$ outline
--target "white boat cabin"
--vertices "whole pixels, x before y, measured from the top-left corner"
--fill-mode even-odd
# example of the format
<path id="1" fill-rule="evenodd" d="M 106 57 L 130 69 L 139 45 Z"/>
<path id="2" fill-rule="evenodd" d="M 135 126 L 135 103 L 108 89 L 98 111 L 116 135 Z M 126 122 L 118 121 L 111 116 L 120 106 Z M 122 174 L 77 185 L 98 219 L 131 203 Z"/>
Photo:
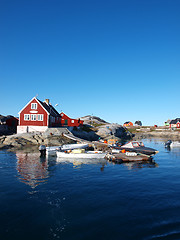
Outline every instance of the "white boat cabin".
<path id="1" fill-rule="evenodd" d="M 129 142 L 126 144 L 120 147 L 130 148 L 143 147 L 144 147 L 144 146 L 143 142 L 134 141 L 130 141 L 132 142 Z"/>

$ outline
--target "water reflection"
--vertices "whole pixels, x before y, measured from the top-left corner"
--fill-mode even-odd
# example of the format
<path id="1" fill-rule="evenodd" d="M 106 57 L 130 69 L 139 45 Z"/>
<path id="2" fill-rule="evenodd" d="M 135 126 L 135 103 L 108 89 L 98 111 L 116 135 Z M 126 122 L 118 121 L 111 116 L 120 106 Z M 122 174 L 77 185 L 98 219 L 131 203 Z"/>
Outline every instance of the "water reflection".
<path id="1" fill-rule="evenodd" d="M 130 170 L 138 170 L 144 168 L 155 168 L 159 166 L 154 160 L 150 160 L 148 161 L 134 162 L 118 163 L 112 163 L 115 164 L 122 164 L 122 165 L 127 167 L 129 171 Z"/>
<path id="2" fill-rule="evenodd" d="M 17 161 L 17 165 L 18 177 L 20 180 L 22 182 L 32 187 L 33 188 L 37 187 L 38 185 L 46 182 L 49 176 L 48 168 L 48 164 L 47 163 L 46 158 L 41 158 L 39 157 L 39 153 L 26 153 L 21 151 L 17 151 L 16 153 Z"/>
<path id="3" fill-rule="evenodd" d="M 58 158 L 56 159 L 57 163 L 72 163 L 74 168 L 81 167 L 83 165 L 92 164 L 101 165 L 100 169 L 102 170 L 100 171 L 103 171 L 106 164 L 107 164 L 107 160 L 105 159 L 84 159 L 86 158 L 79 159 L 63 158 Z"/>

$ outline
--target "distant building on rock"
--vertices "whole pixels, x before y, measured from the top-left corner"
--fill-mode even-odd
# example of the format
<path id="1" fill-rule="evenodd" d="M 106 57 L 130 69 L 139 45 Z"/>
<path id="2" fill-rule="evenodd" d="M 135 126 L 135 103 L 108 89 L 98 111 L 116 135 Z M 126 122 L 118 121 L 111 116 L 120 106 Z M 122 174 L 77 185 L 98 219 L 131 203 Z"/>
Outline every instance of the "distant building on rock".
<path id="1" fill-rule="evenodd" d="M 169 127 L 172 128 L 180 128 L 180 118 L 176 118 L 176 119 L 171 120 L 169 124 Z"/>
<path id="2" fill-rule="evenodd" d="M 138 121 L 135 122 L 135 126 L 142 126 L 142 122 L 138 120 Z"/>
<path id="3" fill-rule="evenodd" d="M 69 117 L 63 112 L 60 113 L 61 119 L 61 126 L 65 126 L 74 127 L 74 126 L 79 127 L 81 125 L 83 125 L 83 121 L 79 119 L 72 119 Z"/>
<path id="4" fill-rule="evenodd" d="M 19 122 L 18 118 L 15 117 L 10 115 L 6 116 L 0 115 L 0 134 L 16 133 L 17 130 L 18 120 Z"/>
<path id="5" fill-rule="evenodd" d="M 123 125 L 124 127 L 128 127 L 133 126 L 133 123 L 129 121 L 125 122 Z"/>

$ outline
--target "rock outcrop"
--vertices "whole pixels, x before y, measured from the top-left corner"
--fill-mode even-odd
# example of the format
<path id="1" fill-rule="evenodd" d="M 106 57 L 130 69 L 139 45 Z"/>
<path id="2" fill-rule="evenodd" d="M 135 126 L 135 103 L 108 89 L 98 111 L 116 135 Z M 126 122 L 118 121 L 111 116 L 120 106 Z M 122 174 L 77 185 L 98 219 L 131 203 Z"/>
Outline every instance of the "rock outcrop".
<path id="1" fill-rule="evenodd" d="M 23 134 L 17 134 L 5 136 L 1 136 L 0 139 L 0 149 L 10 148 L 14 147 L 18 149 L 26 148 L 30 148 L 34 146 L 38 147 L 39 145 L 54 146 L 58 146 L 64 144 L 73 143 L 74 141 L 67 138 L 62 135 L 56 135 L 52 133 L 47 134 L 47 133 L 41 134 L 43 133 L 25 133 Z"/>
<path id="2" fill-rule="evenodd" d="M 122 139 L 120 140 L 131 139 L 134 135 L 127 130 L 127 129 L 122 126 L 121 125 L 112 123 L 113 124 L 106 124 L 99 127 L 97 133 L 95 133 L 101 137 L 101 138 L 105 138 L 108 139 L 114 137 L 115 137 Z"/>

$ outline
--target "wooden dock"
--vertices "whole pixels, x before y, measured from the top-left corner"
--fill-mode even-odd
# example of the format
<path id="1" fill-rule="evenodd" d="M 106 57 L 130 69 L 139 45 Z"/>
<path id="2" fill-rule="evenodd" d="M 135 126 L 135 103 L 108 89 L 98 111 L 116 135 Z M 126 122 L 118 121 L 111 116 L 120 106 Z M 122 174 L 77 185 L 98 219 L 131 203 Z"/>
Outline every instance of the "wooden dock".
<path id="1" fill-rule="evenodd" d="M 151 160 L 151 157 L 143 154 L 139 154 L 136 156 L 128 156 L 124 153 L 109 153 L 109 155 L 108 153 L 106 157 L 109 161 L 116 162 L 132 162 L 147 161 Z"/>

